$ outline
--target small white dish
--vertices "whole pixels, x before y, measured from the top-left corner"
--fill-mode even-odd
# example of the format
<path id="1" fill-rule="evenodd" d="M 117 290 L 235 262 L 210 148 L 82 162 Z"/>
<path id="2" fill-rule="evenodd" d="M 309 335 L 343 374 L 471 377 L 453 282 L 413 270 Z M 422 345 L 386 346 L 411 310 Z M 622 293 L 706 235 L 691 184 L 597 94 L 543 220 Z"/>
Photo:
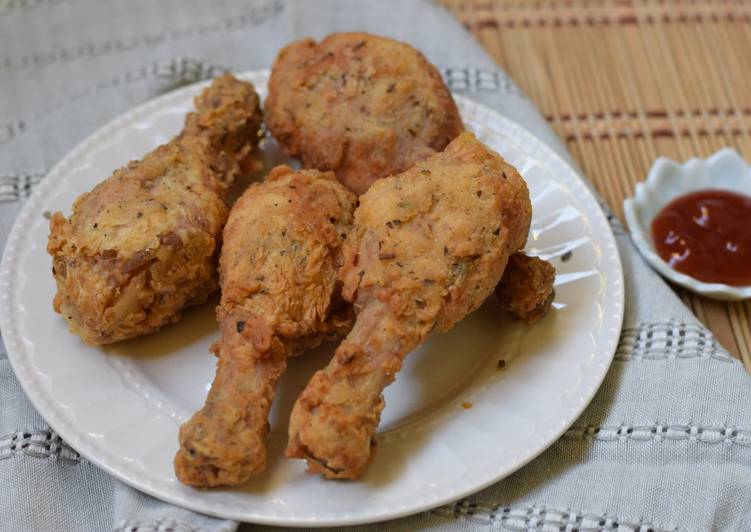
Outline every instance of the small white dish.
<path id="1" fill-rule="evenodd" d="M 735 286 L 719 283 L 705 283 L 673 269 L 656 253 L 651 234 L 651 222 L 659 211 L 676 197 L 698 190 L 713 189 L 726 190 L 751 196 L 751 168 L 734 149 L 725 148 L 704 159 L 692 158 L 681 165 L 665 157 L 658 158 L 651 168 L 645 182 L 636 184 L 634 197 L 624 200 L 625 217 L 635 245 L 646 260 L 663 276 L 673 282 L 701 295 L 721 300 L 738 300 L 751 298 L 751 286 Z"/>

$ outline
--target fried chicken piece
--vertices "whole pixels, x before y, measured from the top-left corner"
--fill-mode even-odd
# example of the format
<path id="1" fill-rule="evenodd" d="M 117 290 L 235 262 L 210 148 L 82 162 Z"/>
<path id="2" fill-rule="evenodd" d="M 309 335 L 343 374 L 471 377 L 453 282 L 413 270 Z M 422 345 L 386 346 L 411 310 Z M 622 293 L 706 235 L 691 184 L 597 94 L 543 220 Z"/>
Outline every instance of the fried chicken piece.
<path id="1" fill-rule="evenodd" d="M 355 224 L 344 246 L 345 261 L 340 271 L 345 299 L 353 301 L 357 315 L 355 325 L 326 368 L 317 372 L 299 397 L 291 415 L 287 456 L 307 459 L 310 472 L 322 474 L 329 478 L 354 479 L 363 474 L 375 450 L 375 433 L 384 404 L 382 392 L 400 370 L 404 357 L 426 339 L 431 330 L 447 331 L 482 304 L 498 283 L 510 255 L 525 245 L 532 211 L 526 184 L 518 172 L 469 133 L 463 133 L 445 149 L 403 173 L 377 181 L 361 198 L 355 214 Z"/>
<path id="2" fill-rule="evenodd" d="M 351 307 L 341 299 L 337 270 L 341 262 L 342 243 L 351 226 L 356 199 L 330 172 L 323 173 L 311 170 L 296 172 L 284 165 L 273 169 L 265 183 L 252 185 L 232 209 L 225 230 L 220 262 L 222 298 L 216 313 L 221 324 L 222 338 L 211 348 L 219 358 L 216 375 L 204 407 L 180 428 L 180 448 L 175 459 L 175 470 L 180 481 L 188 485 L 204 487 L 241 483 L 264 469 L 266 459 L 265 439 L 269 429 L 267 419 L 277 381 L 286 368 L 286 357 L 319 344 L 324 337 L 348 332 L 352 319 Z"/>
<path id="3" fill-rule="evenodd" d="M 139 161 L 133 161 L 75 201 L 70 219 L 58 212 L 52 216 L 47 250 L 53 259 L 53 272 L 57 285 L 53 306 L 67 321 L 71 330 L 89 344 L 106 344 L 154 332 L 164 325 L 178 320 L 183 307 L 202 302 L 217 288 L 216 265 L 220 233 L 227 217 L 226 190 L 240 171 L 240 165 L 258 141 L 261 116 L 258 97 L 252 85 L 227 75 L 216 79 L 195 101 L 196 111 L 187 115 L 182 133 L 167 144 L 157 148 Z"/>
<path id="4" fill-rule="evenodd" d="M 318 43 L 308 38 L 290 44 L 280 52 L 273 66 L 265 108 L 266 123 L 276 139 L 291 155 L 300 157 L 304 167 L 335 171 L 339 180 L 357 194 L 364 193 L 376 179 L 404 171 L 417 162 L 442 149 L 464 129 L 455 102 L 436 68 L 417 50 L 407 44 L 367 33 L 335 33 Z"/>
<path id="5" fill-rule="evenodd" d="M 540 320 L 547 312 L 554 298 L 555 293 L 553 285 L 555 278 L 555 268 L 548 262 L 537 257 L 531 257 L 521 253 L 515 253 L 510 257 L 500 282 L 496 287 L 495 292 L 502 306 L 516 318 L 524 320 L 531 325 Z"/>

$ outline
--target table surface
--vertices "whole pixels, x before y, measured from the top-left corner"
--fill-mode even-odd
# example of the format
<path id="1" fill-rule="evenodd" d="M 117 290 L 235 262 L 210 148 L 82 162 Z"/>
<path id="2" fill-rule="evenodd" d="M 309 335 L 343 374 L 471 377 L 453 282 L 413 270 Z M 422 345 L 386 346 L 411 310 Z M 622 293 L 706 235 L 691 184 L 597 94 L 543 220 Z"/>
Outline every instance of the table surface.
<path id="1" fill-rule="evenodd" d="M 706 156 L 723 147 L 733 147 L 751 161 L 751 2 L 740 0 L 440 0 L 466 26 L 535 103 L 616 214 L 623 220 L 623 199 L 632 195 L 635 183 L 644 179 L 652 162 L 660 155 L 679 161 Z M 742 358 L 751 372 L 751 301 L 728 303 L 710 300 L 674 287 L 679 296 L 734 356 Z"/>

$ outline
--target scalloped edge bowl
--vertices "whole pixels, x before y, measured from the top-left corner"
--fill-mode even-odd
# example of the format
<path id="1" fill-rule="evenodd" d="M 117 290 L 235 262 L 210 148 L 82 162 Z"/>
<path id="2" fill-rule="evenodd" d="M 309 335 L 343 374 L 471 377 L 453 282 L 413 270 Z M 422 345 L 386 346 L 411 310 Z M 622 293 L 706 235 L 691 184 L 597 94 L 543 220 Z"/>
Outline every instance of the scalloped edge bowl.
<path id="1" fill-rule="evenodd" d="M 654 162 L 645 181 L 636 185 L 634 197 L 624 200 L 625 217 L 633 240 L 638 250 L 651 266 L 665 278 L 698 294 L 715 299 L 728 300 L 739 300 L 751 298 L 751 286 L 735 286 L 719 283 L 705 283 L 673 269 L 656 253 L 650 230 L 652 221 L 661 208 L 677 197 L 693 191 L 708 189 L 721 189 L 751 196 L 751 168 L 734 149 L 724 148 L 705 159 L 693 158 L 682 164 L 677 163 L 669 158 L 661 157 Z"/>

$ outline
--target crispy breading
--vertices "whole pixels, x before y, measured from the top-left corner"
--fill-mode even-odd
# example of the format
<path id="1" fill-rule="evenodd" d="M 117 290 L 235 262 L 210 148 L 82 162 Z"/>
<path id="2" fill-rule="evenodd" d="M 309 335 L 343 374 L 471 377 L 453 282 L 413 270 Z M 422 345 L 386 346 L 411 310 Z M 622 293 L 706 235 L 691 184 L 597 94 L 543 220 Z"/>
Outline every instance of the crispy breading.
<path id="1" fill-rule="evenodd" d="M 219 238 L 228 210 L 224 200 L 226 191 L 239 172 L 239 165 L 257 143 L 261 117 L 258 97 L 252 85 L 226 75 L 217 79 L 196 100 L 196 112 L 187 115 L 183 132 L 169 143 L 158 147 L 139 161 L 133 161 L 75 201 L 69 219 L 59 212 L 52 216 L 47 250 L 53 258 L 53 272 L 58 286 L 53 308 L 66 319 L 71 330 L 89 344 L 107 344 L 153 332 L 164 325 L 178 320 L 183 307 L 202 302 L 217 288 L 216 265 Z"/>
<path id="2" fill-rule="evenodd" d="M 223 337 L 212 348 L 219 358 L 216 376 L 205 405 L 180 431 L 180 449 L 175 460 L 176 475 L 185 484 L 203 487 L 241 483 L 262 470 L 266 461 L 265 437 L 268 431 L 267 418 L 277 380 L 286 369 L 286 357 L 318 344 L 326 336 L 347 332 L 351 324 L 351 308 L 341 300 L 337 269 L 341 261 L 342 243 L 351 226 L 356 199 L 332 174 L 309 170 L 294 173 L 288 166 L 274 168 L 265 183 L 252 185 L 233 207 L 224 231 L 224 242 L 220 259 L 222 299 L 217 311 Z"/>
<path id="3" fill-rule="evenodd" d="M 503 307 L 518 319 L 524 320 L 530 325 L 540 320 L 547 312 L 554 298 L 555 268 L 548 262 L 537 257 L 531 257 L 521 253 L 515 253 L 510 258 L 501 280 L 497 286 L 495 292 Z"/>
<path id="4" fill-rule="evenodd" d="M 464 129 L 453 98 L 436 68 L 418 51 L 407 44 L 367 33 L 338 33 L 330 35 L 319 43 L 307 38 L 288 45 L 279 54 L 273 66 L 265 108 L 266 123 L 277 140 L 292 156 L 300 157 L 304 167 L 335 171 L 339 180 L 357 194 L 363 193 L 376 179 L 404 171 L 415 163 L 442 149 Z"/>
<path id="5" fill-rule="evenodd" d="M 404 357 L 424 340 L 432 330 L 446 331 L 481 305 L 499 281 L 510 255 L 525 246 L 532 210 L 526 185 L 517 171 L 468 132 L 451 142 L 444 152 L 433 155 L 403 173 L 377 181 L 360 199 L 354 226 L 344 246 L 345 263 L 340 271 L 345 299 L 353 301 L 357 315 L 355 325 L 326 368 L 317 372 L 299 397 L 291 415 L 287 456 L 307 459 L 310 471 L 331 478 L 357 478 L 365 471 L 375 449 L 375 433 L 384 403 L 382 392 L 400 370 Z"/>

